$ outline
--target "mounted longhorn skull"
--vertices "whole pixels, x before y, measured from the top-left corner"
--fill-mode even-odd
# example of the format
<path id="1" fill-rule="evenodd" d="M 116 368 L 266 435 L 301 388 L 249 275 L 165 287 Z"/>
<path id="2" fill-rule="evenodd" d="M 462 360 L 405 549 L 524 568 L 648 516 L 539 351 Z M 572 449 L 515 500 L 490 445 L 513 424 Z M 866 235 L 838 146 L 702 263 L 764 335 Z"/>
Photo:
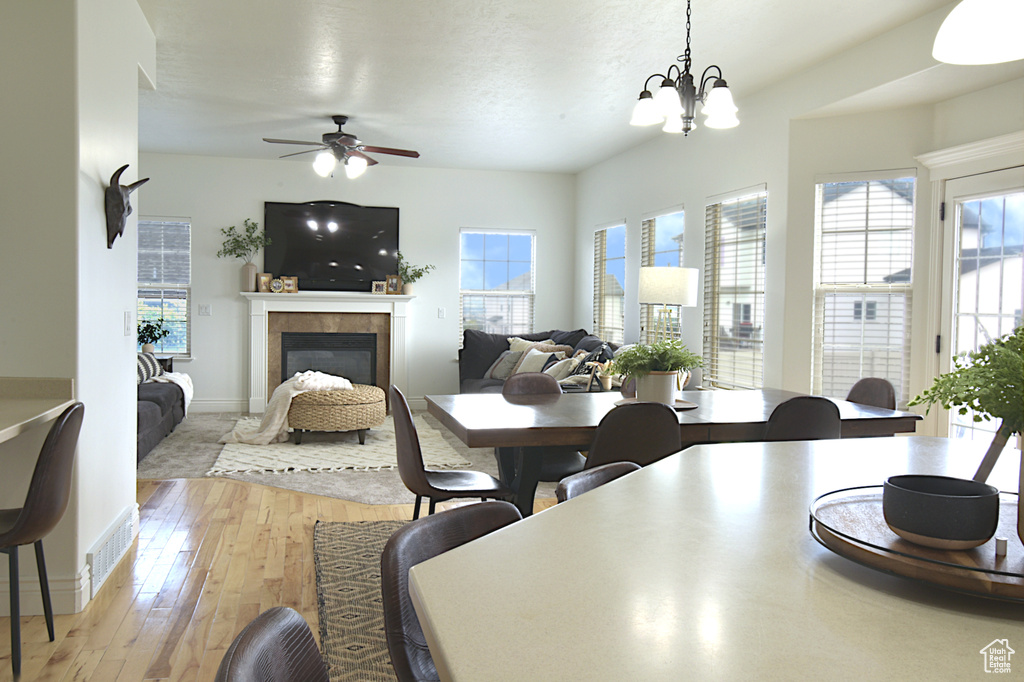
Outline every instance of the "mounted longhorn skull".
<path id="1" fill-rule="evenodd" d="M 128 163 L 117 170 L 111 177 L 110 184 L 105 191 L 105 209 L 107 225 L 107 237 L 108 249 L 112 248 L 112 244 L 117 237 L 123 235 L 127 217 L 131 214 L 132 210 L 129 200 L 131 192 L 147 182 L 149 178 L 142 179 L 126 186 L 118 184 L 121 175 L 128 167 Z"/>

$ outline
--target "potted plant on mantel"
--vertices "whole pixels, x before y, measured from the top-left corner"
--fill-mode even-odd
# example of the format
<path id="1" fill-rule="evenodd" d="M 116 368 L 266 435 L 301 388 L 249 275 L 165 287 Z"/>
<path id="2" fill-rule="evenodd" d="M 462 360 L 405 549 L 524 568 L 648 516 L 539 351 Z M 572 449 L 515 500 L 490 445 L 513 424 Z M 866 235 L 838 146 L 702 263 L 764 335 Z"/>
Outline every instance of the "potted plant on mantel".
<path id="1" fill-rule="evenodd" d="M 270 239 L 259 227 L 257 223 L 249 219 L 244 219 L 244 232 L 237 231 L 236 226 L 220 229 L 225 238 L 222 247 L 217 253 L 217 257 L 231 257 L 244 259 L 245 262 L 242 267 L 242 292 L 256 292 L 256 285 L 257 267 L 252 261 L 260 249 L 272 243 Z"/>
<path id="2" fill-rule="evenodd" d="M 928 405 L 928 410 L 936 403 L 947 409 L 957 408 L 960 414 L 965 415 L 973 412 L 973 420 L 977 422 L 1000 419 L 1001 423 L 973 479 L 982 482 L 986 480 L 1010 437 L 1024 432 L 1024 326 L 1019 326 L 1013 333 L 980 346 L 976 351 L 959 355 L 954 361 L 954 370 L 936 377 L 931 387 L 909 401 L 908 405 Z M 1018 499 L 1018 534 L 1024 543 L 1024 504 Z M 1024 492 L 1024 457 L 1022 457 L 1020 480 Z"/>
<path id="3" fill-rule="evenodd" d="M 416 266 L 411 264 L 405 259 L 399 250 L 397 253 L 397 267 L 399 279 L 401 280 L 404 294 L 408 295 L 412 295 L 412 284 L 420 279 L 429 272 L 435 269 L 435 265 Z"/>
<path id="4" fill-rule="evenodd" d="M 146 353 L 151 353 L 155 352 L 155 344 L 170 335 L 171 331 L 164 326 L 165 322 L 162 317 L 155 320 L 139 320 L 137 327 L 137 342 L 141 344 L 141 352 Z"/>
<path id="5" fill-rule="evenodd" d="M 679 340 L 669 339 L 650 344 L 636 344 L 621 351 L 614 359 L 615 370 L 625 376 L 633 376 L 636 380 L 636 398 L 641 401 L 660 402 L 671 405 L 675 403 L 675 395 L 677 388 L 681 389 L 688 382 L 691 370 L 704 364 L 702 358 L 689 350 Z"/>

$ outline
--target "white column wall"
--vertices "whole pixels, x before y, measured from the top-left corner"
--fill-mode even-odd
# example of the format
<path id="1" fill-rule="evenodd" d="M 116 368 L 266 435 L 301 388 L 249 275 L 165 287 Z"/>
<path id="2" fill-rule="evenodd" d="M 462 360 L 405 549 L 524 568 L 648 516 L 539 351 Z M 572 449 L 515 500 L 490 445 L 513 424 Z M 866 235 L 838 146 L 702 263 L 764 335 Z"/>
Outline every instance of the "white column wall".
<path id="1" fill-rule="evenodd" d="M 535 230 L 537 239 L 536 329 L 569 328 L 572 319 L 574 189 L 572 175 L 454 170 L 390 165 L 386 158 L 355 181 L 343 177 L 321 178 L 313 172 L 310 160 L 258 160 L 142 153 L 140 174 L 152 178 L 139 202 L 139 215 L 188 217 L 192 222 L 192 319 L 193 361 L 175 361 L 175 369 L 191 374 L 196 390 L 193 408 L 198 411 L 248 410 L 248 303 L 239 293 L 241 261 L 215 258 L 223 240 L 220 229 L 251 218 L 263 226 L 263 202 L 330 200 L 400 208 L 400 248 L 412 263 L 438 266 L 416 284 L 416 295 L 407 308 L 409 397 L 458 391 L 459 231 L 462 226 Z M 197 316 L 198 304 L 211 305 L 212 316 Z M 438 318 L 438 308 L 445 308 L 445 318 Z M 262 266 L 262 252 L 255 261 Z"/>

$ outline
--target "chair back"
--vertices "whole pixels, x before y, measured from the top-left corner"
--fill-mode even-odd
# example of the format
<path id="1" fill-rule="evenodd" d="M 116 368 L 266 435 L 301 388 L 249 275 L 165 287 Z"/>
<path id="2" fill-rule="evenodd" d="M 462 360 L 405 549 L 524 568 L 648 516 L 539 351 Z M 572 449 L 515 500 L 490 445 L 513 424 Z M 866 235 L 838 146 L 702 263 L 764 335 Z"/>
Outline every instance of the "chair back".
<path id="1" fill-rule="evenodd" d="M 502 388 L 502 396 L 560 394 L 562 390 L 558 382 L 553 376 L 540 372 L 524 372 L 511 375 L 505 382 Z"/>
<path id="2" fill-rule="evenodd" d="M 662 403 L 652 402 L 635 402 L 615 407 L 603 417 L 596 430 L 594 438 L 587 455 L 585 471 L 610 462 L 630 461 L 642 466 L 658 460 L 681 449 L 680 426 L 676 412 L 670 407 Z"/>
<path id="3" fill-rule="evenodd" d="M 329 678 L 326 666 L 309 626 L 300 614 L 288 607 L 274 607 L 264 612 L 251 621 L 236 637 L 223 657 L 215 678 L 215 682 L 328 682 Z"/>
<path id="4" fill-rule="evenodd" d="M 436 492 L 427 479 L 417 429 L 413 421 L 412 414 L 405 397 L 396 385 L 390 385 L 389 392 L 396 439 L 397 463 L 400 476 L 403 483 L 413 494 L 420 496 L 429 496 Z"/>
<path id="5" fill-rule="evenodd" d="M 456 508 L 413 521 L 400 528 L 387 541 L 381 556 L 381 579 L 386 639 L 393 667 L 400 682 L 419 680 L 437 680 L 438 676 L 423 633 L 409 595 L 408 583 L 409 569 L 415 565 L 521 519 L 518 509 L 508 502 L 489 501 Z"/>
<path id="6" fill-rule="evenodd" d="M 559 503 L 578 496 L 590 490 L 641 468 L 637 463 L 626 461 L 613 462 L 588 469 L 576 474 L 563 478 L 556 487 L 556 498 Z"/>
<path id="7" fill-rule="evenodd" d="M 850 402 L 892 410 L 896 409 L 895 391 L 893 386 L 887 379 L 874 377 L 866 377 L 857 381 L 849 391 L 846 400 Z"/>
<path id="8" fill-rule="evenodd" d="M 77 402 L 67 408 L 53 423 L 46 437 L 37 460 L 24 505 L 11 528 L 0 536 L 0 546 L 6 547 L 33 543 L 47 535 L 60 521 L 68 505 L 71 487 L 74 458 L 84 415 L 84 404 Z"/>
<path id="9" fill-rule="evenodd" d="M 625 397 L 636 397 L 636 378 L 630 374 L 623 381 L 620 388 L 620 393 Z"/>
<path id="10" fill-rule="evenodd" d="M 841 437 L 841 421 L 838 408 L 833 402 L 823 397 L 811 396 L 799 396 L 783 402 L 775 408 L 766 423 L 763 440 L 772 441 L 835 439 Z"/>

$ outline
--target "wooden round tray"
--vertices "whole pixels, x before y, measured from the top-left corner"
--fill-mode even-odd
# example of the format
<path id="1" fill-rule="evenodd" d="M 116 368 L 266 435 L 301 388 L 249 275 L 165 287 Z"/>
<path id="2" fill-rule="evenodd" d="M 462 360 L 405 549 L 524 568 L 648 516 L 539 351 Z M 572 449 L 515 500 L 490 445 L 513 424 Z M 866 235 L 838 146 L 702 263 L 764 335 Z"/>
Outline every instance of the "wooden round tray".
<path id="1" fill-rule="evenodd" d="M 873 486 L 838 490 L 821 496 L 815 500 L 810 509 L 810 533 L 823 545 L 839 555 L 880 571 L 921 581 L 945 588 L 997 599 L 1024 601 L 1024 547 L 1017 533 L 1018 495 L 1011 493 L 1001 492 L 999 525 L 993 538 L 981 546 L 967 550 L 942 550 L 916 545 L 897 536 L 886 524 L 882 508 L 882 486 Z M 1007 538 L 1006 556 L 996 556 L 996 538 Z"/>

